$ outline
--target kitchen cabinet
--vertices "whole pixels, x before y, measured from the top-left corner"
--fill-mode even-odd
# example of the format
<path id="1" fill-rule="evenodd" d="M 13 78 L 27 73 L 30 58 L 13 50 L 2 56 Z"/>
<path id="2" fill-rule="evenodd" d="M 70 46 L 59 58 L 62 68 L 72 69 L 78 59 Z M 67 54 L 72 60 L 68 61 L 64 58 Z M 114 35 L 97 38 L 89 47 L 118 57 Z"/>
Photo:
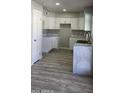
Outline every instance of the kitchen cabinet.
<path id="1" fill-rule="evenodd" d="M 44 17 L 44 24 L 43 22 L 44 27 L 43 25 L 44 29 L 60 29 L 60 24 L 71 24 L 71 29 L 82 30 L 84 30 L 84 24 L 85 26 L 84 22 L 85 24 L 84 20 L 85 21 L 83 17 L 77 18 L 62 18 L 48 17 Z"/>
<path id="2" fill-rule="evenodd" d="M 60 18 L 60 24 L 71 24 L 71 19 L 69 18 Z"/>
<path id="3" fill-rule="evenodd" d="M 51 48 L 58 48 L 59 37 L 52 37 L 53 47 Z"/>
<path id="4" fill-rule="evenodd" d="M 71 18 L 71 29 L 79 29 L 79 27 L 78 24 L 79 26 L 78 22 L 78 18 Z"/>
<path id="5" fill-rule="evenodd" d="M 79 28 L 80 30 L 84 30 L 85 22 L 84 17 L 79 17 Z"/>
<path id="6" fill-rule="evenodd" d="M 51 49 L 51 42 L 49 37 L 43 37 L 42 42 L 42 52 L 49 52 Z"/>
<path id="7" fill-rule="evenodd" d="M 47 29 L 48 28 L 49 22 L 48 18 L 45 16 L 44 17 L 44 27 L 42 28 Z"/>
<path id="8" fill-rule="evenodd" d="M 67 24 L 71 24 L 71 18 L 65 18 Z"/>
<path id="9" fill-rule="evenodd" d="M 47 53 L 54 48 L 58 48 L 58 43 L 59 37 L 43 37 L 42 44 L 43 45 L 42 48 L 43 46 L 42 52 L 46 52 Z"/>
<path id="10" fill-rule="evenodd" d="M 56 18 L 55 21 L 55 29 L 60 29 L 60 18 Z"/>
<path id="11" fill-rule="evenodd" d="M 48 18 L 49 22 L 49 27 L 47 28 L 51 29 L 55 29 L 55 18 L 54 17 L 50 17 Z"/>
<path id="12" fill-rule="evenodd" d="M 45 18 L 44 21 L 44 29 L 55 29 L 55 18 L 53 17 L 43 17 Z"/>
<path id="13" fill-rule="evenodd" d="M 60 24 L 62 24 L 66 23 L 66 19 L 64 18 L 60 18 Z"/>
<path id="14" fill-rule="evenodd" d="M 60 29 L 60 24 L 71 24 L 71 19 L 69 18 L 56 18 L 55 21 L 55 29 Z"/>

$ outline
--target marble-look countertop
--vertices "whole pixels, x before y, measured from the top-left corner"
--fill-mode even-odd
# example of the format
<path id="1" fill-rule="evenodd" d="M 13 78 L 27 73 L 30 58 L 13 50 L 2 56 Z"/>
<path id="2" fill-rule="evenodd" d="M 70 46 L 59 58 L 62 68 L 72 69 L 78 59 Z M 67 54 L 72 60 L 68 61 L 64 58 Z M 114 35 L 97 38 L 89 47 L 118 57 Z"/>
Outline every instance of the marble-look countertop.
<path id="1" fill-rule="evenodd" d="M 72 36 L 69 38 L 74 38 L 81 39 L 85 40 L 86 39 L 80 36 Z"/>
<path id="2" fill-rule="evenodd" d="M 80 43 L 76 43 L 75 42 L 74 47 L 77 46 L 92 46 L 92 44 Z"/>
<path id="3" fill-rule="evenodd" d="M 42 36 L 45 37 L 49 37 L 47 38 L 54 37 L 58 37 L 60 36 L 55 36 L 49 35 L 51 36 Z"/>

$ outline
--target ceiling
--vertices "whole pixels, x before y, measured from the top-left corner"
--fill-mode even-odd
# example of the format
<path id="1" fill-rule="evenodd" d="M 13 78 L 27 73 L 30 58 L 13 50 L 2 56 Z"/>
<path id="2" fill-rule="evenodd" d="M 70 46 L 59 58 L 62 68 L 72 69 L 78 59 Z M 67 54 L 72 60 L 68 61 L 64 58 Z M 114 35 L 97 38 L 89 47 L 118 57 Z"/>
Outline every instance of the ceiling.
<path id="1" fill-rule="evenodd" d="M 84 10 L 84 8 L 88 7 L 92 7 L 93 5 L 93 0 L 33 0 L 39 3 L 45 7 L 46 8 L 48 8 L 46 9 L 52 12 L 62 12 L 62 9 L 67 9 L 67 12 L 80 12 Z M 56 6 L 57 1 L 58 2 L 61 4 L 58 6 Z"/>

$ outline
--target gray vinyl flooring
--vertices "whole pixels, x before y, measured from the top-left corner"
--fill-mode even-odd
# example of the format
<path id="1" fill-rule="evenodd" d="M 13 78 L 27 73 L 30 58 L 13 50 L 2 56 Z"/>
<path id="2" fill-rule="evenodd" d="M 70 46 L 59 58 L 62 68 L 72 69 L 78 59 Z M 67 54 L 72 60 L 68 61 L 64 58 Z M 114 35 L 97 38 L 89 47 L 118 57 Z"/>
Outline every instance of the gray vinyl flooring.
<path id="1" fill-rule="evenodd" d="M 33 65 L 32 64 L 31 71 L 31 85 L 32 93 L 93 93 L 93 82 L 92 77 L 85 76 L 81 76 L 73 75 L 72 71 L 73 63 L 72 65 L 73 55 L 72 51 L 68 50 L 58 49 L 59 50 L 54 50 L 49 53 L 41 60 Z"/>

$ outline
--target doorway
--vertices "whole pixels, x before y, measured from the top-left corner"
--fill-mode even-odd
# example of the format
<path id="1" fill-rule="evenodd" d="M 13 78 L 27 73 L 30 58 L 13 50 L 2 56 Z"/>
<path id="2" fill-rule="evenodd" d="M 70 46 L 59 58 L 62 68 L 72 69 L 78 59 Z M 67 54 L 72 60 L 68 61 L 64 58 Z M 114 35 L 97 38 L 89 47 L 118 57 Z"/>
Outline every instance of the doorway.
<path id="1" fill-rule="evenodd" d="M 59 42 L 59 46 L 60 48 L 64 48 L 69 49 L 69 39 L 71 35 L 71 24 L 60 24 L 60 32 L 59 33 L 60 37 Z"/>

